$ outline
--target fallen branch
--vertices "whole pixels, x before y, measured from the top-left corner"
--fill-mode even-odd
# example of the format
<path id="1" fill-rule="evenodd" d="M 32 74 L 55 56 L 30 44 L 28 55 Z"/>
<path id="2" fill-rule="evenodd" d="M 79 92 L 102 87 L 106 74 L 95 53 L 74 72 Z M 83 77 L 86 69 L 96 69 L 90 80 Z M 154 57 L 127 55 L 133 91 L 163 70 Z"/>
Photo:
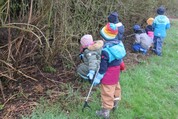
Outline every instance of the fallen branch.
<path id="1" fill-rule="evenodd" d="M 4 63 L 6 65 L 15 71 L 16 71 L 25 77 L 31 79 L 35 81 L 36 81 L 38 80 L 25 74 L 21 71 L 16 69 L 10 64 L 2 60 L 0 60 L 0 62 Z"/>
<path id="2" fill-rule="evenodd" d="M 5 102 L 5 96 L 3 90 L 3 88 L 2 83 L 0 78 L 0 87 L 3 99 Z"/>

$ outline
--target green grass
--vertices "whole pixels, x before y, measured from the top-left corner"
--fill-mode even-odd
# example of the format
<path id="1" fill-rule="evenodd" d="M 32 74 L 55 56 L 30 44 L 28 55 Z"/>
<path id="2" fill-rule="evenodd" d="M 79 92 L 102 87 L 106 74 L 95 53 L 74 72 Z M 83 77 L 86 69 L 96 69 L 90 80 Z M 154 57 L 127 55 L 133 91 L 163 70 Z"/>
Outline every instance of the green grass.
<path id="1" fill-rule="evenodd" d="M 172 21 L 172 27 L 168 32 L 168 36 L 166 37 L 165 42 L 163 48 L 163 56 L 161 57 L 157 56 L 153 56 L 149 58 L 146 62 L 136 66 L 132 69 L 127 69 L 127 71 L 121 74 L 122 99 L 119 105 L 119 109 L 114 112 L 111 112 L 111 119 L 178 119 L 178 21 Z M 90 86 L 85 83 L 81 83 L 81 87 L 75 90 L 71 88 L 74 85 L 69 85 L 64 88 L 67 94 L 59 97 L 59 101 L 55 103 L 51 104 L 50 102 L 46 103 L 43 103 L 35 109 L 31 116 L 31 119 L 98 119 L 95 115 L 95 110 L 100 109 L 100 98 L 99 87 L 94 87 L 95 91 L 93 91 L 91 95 L 92 99 L 88 104 L 92 107 L 92 110 L 85 110 L 85 112 L 82 112 L 82 108 L 85 100 L 82 100 L 82 94 L 79 92 L 84 91 L 87 96 L 87 94 Z M 30 117 L 23 117 L 24 119 L 28 119 Z"/>

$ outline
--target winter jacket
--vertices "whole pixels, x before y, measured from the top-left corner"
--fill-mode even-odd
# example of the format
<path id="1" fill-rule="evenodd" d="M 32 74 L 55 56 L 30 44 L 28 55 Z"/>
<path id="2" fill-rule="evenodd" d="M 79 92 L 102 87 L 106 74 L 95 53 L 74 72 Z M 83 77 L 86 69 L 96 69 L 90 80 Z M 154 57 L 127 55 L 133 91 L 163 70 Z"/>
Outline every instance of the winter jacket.
<path id="1" fill-rule="evenodd" d="M 147 25 L 145 29 L 146 32 L 151 39 L 153 39 L 154 35 L 154 27 L 153 29 L 152 25 Z"/>
<path id="2" fill-rule="evenodd" d="M 100 68 L 99 73 L 103 75 L 104 75 L 104 76 L 101 81 L 102 84 L 111 85 L 117 84 L 118 80 L 119 80 L 120 70 L 120 65 L 122 61 L 122 59 L 118 59 L 114 58 L 116 56 L 112 53 L 111 49 L 114 51 L 114 49 L 112 49 L 115 45 L 116 47 L 120 41 L 116 40 L 118 41 L 114 41 L 113 43 L 105 43 L 105 44 L 102 50 L 101 59 Z"/>
<path id="3" fill-rule="evenodd" d="M 87 73 L 88 74 L 90 70 L 92 70 L 96 72 L 98 68 L 99 64 L 100 66 L 101 56 L 101 52 L 103 45 L 104 44 L 102 40 L 97 40 L 99 41 L 95 41 L 93 45 L 88 46 L 87 48 L 83 49 L 81 53 L 84 55 L 82 55 L 83 63 L 79 64 L 77 68 L 77 72 L 82 78 L 87 79 L 88 79 Z"/>
<path id="4" fill-rule="evenodd" d="M 136 37 L 135 42 L 135 43 L 140 44 L 143 48 L 147 50 L 148 49 L 150 48 L 152 43 L 153 43 L 153 39 L 152 39 L 146 34 L 144 30 L 140 29 L 142 30 L 137 30 L 139 31 L 135 33 L 135 39 Z"/>
<path id="5" fill-rule="evenodd" d="M 99 41 L 94 41 L 96 42 L 92 45 L 91 45 L 87 48 L 83 50 L 83 56 L 84 54 L 83 60 L 84 64 L 88 66 L 88 70 L 92 70 L 96 71 L 100 63 L 101 57 L 101 52 L 103 44 L 103 41 L 101 40 L 97 40 Z"/>
<path id="6" fill-rule="evenodd" d="M 117 39 L 119 40 L 123 40 L 123 36 L 125 31 L 125 29 L 124 25 L 120 22 L 118 22 L 119 23 L 116 23 L 117 28 L 118 26 L 118 32 Z"/>
<path id="7" fill-rule="evenodd" d="M 166 37 L 166 30 L 170 28 L 170 22 L 167 16 L 163 15 L 159 15 L 157 16 L 156 16 L 153 22 L 153 25 L 152 25 L 154 29 L 154 36 L 161 37 L 163 38 Z"/>

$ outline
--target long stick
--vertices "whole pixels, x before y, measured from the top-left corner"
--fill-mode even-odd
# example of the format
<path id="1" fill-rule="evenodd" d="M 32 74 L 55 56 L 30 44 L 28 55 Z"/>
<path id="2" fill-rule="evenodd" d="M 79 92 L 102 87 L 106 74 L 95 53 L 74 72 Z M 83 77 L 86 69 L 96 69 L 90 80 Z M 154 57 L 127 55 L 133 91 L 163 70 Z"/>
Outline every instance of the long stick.
<path id="1" fill-rule="evenodd" d="M 97 71 L 93 79 L 93 81 L 89 91 L 85 101 L 88 101 L 88 99 L 91 93 L 92 89 L 94 85 L 94 80 L 99 71 L 100 67 L 98 67 Z M 89 80 L 90 80 L 90 79 L 89 78 Z"/>
<path id="2" fill-rule="evenodd" d="M 0 87 L 3 98 L 4 102 L 5 100 L 5 95 L 4 95 L 2 83 L 0 78 Z"/>

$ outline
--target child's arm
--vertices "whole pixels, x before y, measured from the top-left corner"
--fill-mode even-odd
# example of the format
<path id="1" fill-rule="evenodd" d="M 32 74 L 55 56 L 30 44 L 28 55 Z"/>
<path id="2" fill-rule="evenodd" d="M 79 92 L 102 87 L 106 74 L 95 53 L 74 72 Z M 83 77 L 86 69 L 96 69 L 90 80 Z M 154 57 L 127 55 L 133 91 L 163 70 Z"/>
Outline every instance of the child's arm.
<path id="1" fill-rule="evenodd" d="M 137 33 L 135 36 L 136 40 L 135 38 L 135 43 L 141 43 L 141 39 L 139 34 L 138 36 Z"/>
<path id="2" fill-rule="evenodd" d="M 166 29 L 169 29 L 171 25 L 170 26 L 170 21 L 167 17 L 167 21 L 168 23 L 166 25 Z"/>

